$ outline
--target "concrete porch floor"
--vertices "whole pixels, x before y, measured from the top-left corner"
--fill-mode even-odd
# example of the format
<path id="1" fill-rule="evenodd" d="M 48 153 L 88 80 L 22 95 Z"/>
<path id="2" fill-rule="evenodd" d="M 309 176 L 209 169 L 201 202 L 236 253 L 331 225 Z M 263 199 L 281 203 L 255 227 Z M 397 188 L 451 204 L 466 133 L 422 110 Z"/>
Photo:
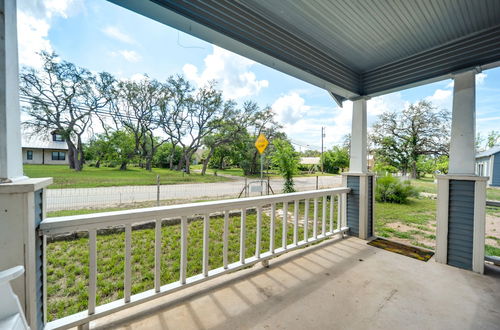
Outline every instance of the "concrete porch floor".
<path id="1" fill-rule="evenodd" d="M 107 329 L 425 329 L 500 329 L 500 268 L 487 267 L 485 276 L 437 263 L 433 259 L 424 262 L 369 246 L 365 241 L 354 238 L 334 241 L 330 240 L 309 248 L 289 253 L 270 261 L 270 268 L 264 268 L 259 264 L 254 267 L 223 276 L 92 322 L 90 328 Z"/>

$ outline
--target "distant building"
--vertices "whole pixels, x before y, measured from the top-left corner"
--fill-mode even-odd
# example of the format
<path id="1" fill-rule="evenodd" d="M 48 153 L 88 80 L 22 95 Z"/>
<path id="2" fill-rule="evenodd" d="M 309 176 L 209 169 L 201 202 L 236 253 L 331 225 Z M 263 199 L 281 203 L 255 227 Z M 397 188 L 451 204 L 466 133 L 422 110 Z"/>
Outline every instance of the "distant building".
<path id="1" fill-rule="evenodd" d="M 488 185 L 491 186 L 500 186 L 500 146 L 496 146 L 488 150 L 476 154 L 476 175 L 483 176 L 489 176 Z"/>
<path id="2" fill-rule="evenodd" d="M 61 135 L 54 132 L 52 132 L 49 138 L 34 136 L 23 136 L 22 144 L 23 164 L 68 164 L 68 147 Z"/>

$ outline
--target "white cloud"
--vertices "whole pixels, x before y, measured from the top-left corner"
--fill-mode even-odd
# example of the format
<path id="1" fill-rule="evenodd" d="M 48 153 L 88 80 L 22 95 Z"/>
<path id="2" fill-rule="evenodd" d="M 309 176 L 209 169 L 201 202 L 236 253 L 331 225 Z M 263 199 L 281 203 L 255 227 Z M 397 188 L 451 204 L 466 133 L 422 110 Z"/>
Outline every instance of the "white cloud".
<path id="1" fill-rule="evenodd" d="M 19 64 L 39 68 L 42 64 L 37 53 L 43 50 L 51 52 L 53 49 L 48 37 L 51 25 L 52 19 L 57 16 L 67 18 L 85 9 L 84 4 L 82 0 L 48 0 L 44 1 L 30 0 L 18 1 L 17 19 L 19 52 Z"/>
<path id="2" fill-rule="evenodd" d="M 114 57 L 118 57 L 119 56 L 123 57 L 126 61 L 133 62 L 139 62 L 142 58 L 142 56 L 135 51 L 131 50 L 120 50 L 116 51 L 111 51 L 109 54 Z"/>
<path id="3" fill-rule="evenodd" d="M 452 90 L 449 90 L 437 89 L 432 96 L 429 96 L 425 98 L 428 102 L 429 101 L 435 106 L 439 109 L 446 109 L 451 110 L 452 102 Z"/>
<path id="4" fill-rule="evenodd" d="M 198 67 L 192 64 L 184 64 L 183 71 L 186 78 L 194 82 L 200 87 L 211 81 L 216 81 L 219 88 L 223 90 L 225 96 L 232 99 L 237 99 L 258 94 L 261 89 L 269 86 L 268 80 L 258 80 L 255 74 L 250 69 L 255 63 L 255 62 L 213 45 L 213 53 L 207 56 L 204 60 L 205 67 L 200 73 Z"/>
<path id="5" fill-rule="evenodd" d="M 117 27 L 113 26 L 108 26 L 102 30 L 106 35 L 110 37 L 125 43 L 132 44 L 136 44 L 136 42 L 133 38 L 119 30 Z"/>
<path id="6" fill-rule="evenodd" d="M 483 72 L 482 72 L 476 75 L 476 85 L 482 85 L 484 82 L 487 76 L 487 74 Z"/>
<path id="7" fill-rule="evenodd" d="M 290 93 L 280 97 L 272 104 L 272 109 L 277 115 L 277 120 L 282 124 L 292 124 L 303 118 L 310 109 L 310 106 L 305 105 L 305 100 L 296 92 L 290 92 Z"/>

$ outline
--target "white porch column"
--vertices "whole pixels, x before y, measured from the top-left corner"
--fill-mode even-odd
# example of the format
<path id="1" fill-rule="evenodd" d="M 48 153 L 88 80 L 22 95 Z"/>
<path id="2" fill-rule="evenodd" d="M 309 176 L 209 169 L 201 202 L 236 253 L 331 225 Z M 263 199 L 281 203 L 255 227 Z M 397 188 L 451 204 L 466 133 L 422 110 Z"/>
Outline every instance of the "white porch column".
<path id="1" fill-rule="evenodd" d="M 452 113 L 452 123 L 449 164 L 449 174 L 458 175 L 475 175 L 475 79 L 476 70 L 470 70 L 465 72 L 454 74 L 453 106 Z"/>
<path id="2" fill-rule="evenodd" d="M 37 234 L 38 225 L 44 218 L 45 199 L 44 188 L 51 183 L 53 179 L 29 179 L 23 176 L 20 123 L 20 114 L 18 88 L 18 56 L 17 51 L 16 0 L 0 0 L 0 270 L 5 270 L 15 266 L 22 265 L 25 269 L 25 274 L 12 282 L 13 288 L 20 301 L 31 329 L 43 329 L 42 311 L 43 307 L 43 291 L 41 279 L 42 261 L 42 240 Z"/>
<path id="3" fill-rule="evenodd" d="M 25 178 L 23 175 L 21 145 L 20 122 L 19 95 L 18 65 L 16 11 L 16 1 L 10 0 L 0 0 L 0 9 L 1 13 L 0 18 L 0 182 L 11 182 Z"/>
<path id="4" fill-rule="evenodd" d="M 367 173 L 367 102 L 366 98 L 362 98 L 353 101 L 352 127 L 351 136 L 350 164 L 349 169 L 350 173 Z"/>
<path id="5" fill-rule="evenodd" d="M 436 252 L 436 261 L 483 274 L 484 266 L 486 188 L 488 177 L 475 176 L 475 79 L 476 69 L 454 74 L 454 86 L 449 167 L 448 175 L 438 176 L 438 186 Z"/>
<path id="6" fill-rule="evenodd" d="M 351 134 L 350 164 L 348 173 L 343 173 L 343 185 L 351 188 L 351 192 L 347 196 L 346 210 L 347 220 L 347 224 L 350 228 L 350 234 L 359 237 L 363 239 L 367 239 L 373 236 L 373 223 L 374 177 L 372 173 L 368 173 L 367 164 L 367 97 L 362 97 L 353 101 L 352 129 Z"/>

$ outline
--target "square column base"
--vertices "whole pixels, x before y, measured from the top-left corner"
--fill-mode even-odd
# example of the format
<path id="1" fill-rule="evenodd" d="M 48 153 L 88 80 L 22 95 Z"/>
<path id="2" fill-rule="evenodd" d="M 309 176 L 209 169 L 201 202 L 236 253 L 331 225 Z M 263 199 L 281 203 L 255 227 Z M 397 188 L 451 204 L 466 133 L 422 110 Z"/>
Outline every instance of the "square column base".
<path id="1" fill-rule="evenodd" d="M 346 211 L 347 215 L 347 225 L 350 229 L 350 235 L 358 237 L 362 239 L 368 239 L 374 236 L 374 207 L 375 185 L 375 175 L 372 173 L 342 173 L 343 185 L 344 186 L 351 188 L 351 192 L 347 195 Z"/>
<path id="2" fill-rule="evenodd" d="M 437 224 L 436 247 L 436 261 L 442 263 L 480 273 L 484 272 L 485 217 L 486 205 L 486 185 L 489 177 L 454 175 L 443 175 L 437 177 L 438 186 Z"/>
<path id="3" fill-rule="evenodd" d="M 41 178 L 39 179 L 29 179 L 8 183 L 0 183 L 0 270 L 5 270 L 20 265 L 24 266 L 25 271 L 23 275 L 11 282 L 14 292 L 18 296 L 25 313 L 26 319 L 31 329 L 43 329 L 43 307 L 42 264 L 42 242 L 41 237 L 37 235 L 37 229 L 40 223 L 45 217 L 45 196 L 44 189 L 53 182 L 51 178 Z"/>

